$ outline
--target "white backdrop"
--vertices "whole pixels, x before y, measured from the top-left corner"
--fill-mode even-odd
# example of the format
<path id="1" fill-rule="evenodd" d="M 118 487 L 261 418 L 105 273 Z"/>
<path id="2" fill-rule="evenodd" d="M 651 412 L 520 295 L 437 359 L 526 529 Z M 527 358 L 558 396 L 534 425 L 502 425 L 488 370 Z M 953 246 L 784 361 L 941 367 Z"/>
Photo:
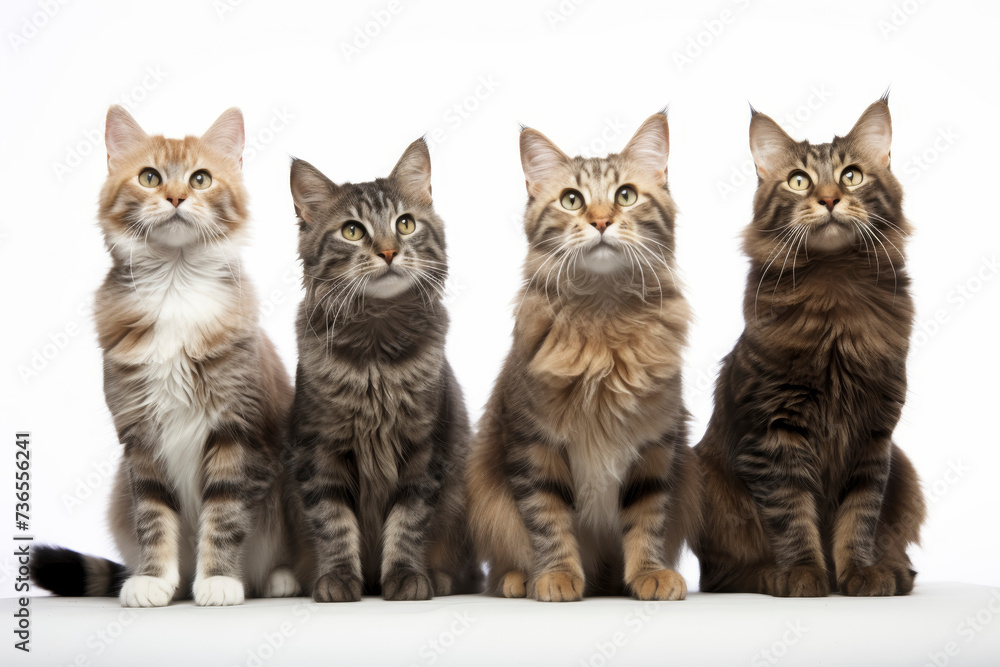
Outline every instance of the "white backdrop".
<path id="1" fill-rule="evenodd" d="M 289 155 L 307 158 L 335 180 L 366 180 L 387 173 L 408 143 L 425 133 L 432 143 L 435 206 L 448 224 L 453 325 L 448 349 L 474 417 L 479 415 L 509 342 L 512 306 L 525 246 L 520 224 L 525 194 L 517 147 L 518 122 L 541 129 L 570 153 L 619 151 L 644 117 L 670 103 L 670 185 L 680 208 L 677 256 L 697 319 L 687 356 L 686 395 L 698 439 L 708 419 L 717 364 L 743 328 L 740 308 L 746 268 L 737 237 L 748 220 L 755 181 L 747 144 L 748 102 L 782 122 L 793 136 L 822 142 L 848 130 L 864 108 L 892 84 L 894 169 L 906 188 L 906 212 L 918 230 L 908 247 L 919 321 L 909 362 L 910 392 L 896 439 L 915 461 L 930 501 L 923 548 L 914 552 L 922 581 L 955 580 L 998 585 L 996 378 L 1000 233 L 994 208 L 999 94 L 995 84 L 1000 55 L 994 30 L 1000 13 L 995 3 L 848 0 L 832 3 L 563 0 L 493 3 L 398 0 L 314 3 L 229 0 L 160 3 L 5 0 L 0 15 L 2 71 L 0 265 L 3 325 L 0 397 L 1 470 L 13 470 L 15 429 L 33 432 L 32 532 L 40 539 L 113 556 L 103 513 L 119 449 L 101 391 L 101 361 L 90 314 L 91 297 L 109 265 L 95 221 L 97 195 L 104 178 L 103 118 L 109 103 L 123 102 L 147 130 L 172 136 L 202 133 L 223 109 L 238 104 L 246 114 L 248 142 L 244 171 L 252 201 L 253 237 L 245 251 L 246 269 L 262 297 L 262 320 L 291 371 L 295 365 L 294 314 L 299 295 L 295 224 L 288 186 Z M 0 475 L 0 537 L 12 531 L 11 474 Z M 12 595 L 12 556 L 0 556 L 0 595 Z M 694 586 L 697 565 L 689 556 L 682 569 Z"/>

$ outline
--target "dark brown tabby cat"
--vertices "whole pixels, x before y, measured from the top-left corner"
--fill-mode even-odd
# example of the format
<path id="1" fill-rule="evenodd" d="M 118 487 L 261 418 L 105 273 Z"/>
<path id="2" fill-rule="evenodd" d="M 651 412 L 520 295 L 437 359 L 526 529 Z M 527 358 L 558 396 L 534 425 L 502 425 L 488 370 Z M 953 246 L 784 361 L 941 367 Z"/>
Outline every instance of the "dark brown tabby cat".
<path id="1" fill-rule="evenodd" d="M 112 532 L 126 565 L 45 546 L 33 550 L 32 576 L 39 585 L 61 595 L 119 595 L 123 606 L 166 606 L 172 599 L 191 596 L 199 606 L 240 604 L 246 596 L 290 596 L 302 589 L 290 568 L 295 532 L 286 521 L 281 461 L 287 417 L 293 395 L 286 372 L 272 344 L 258 324 L 258 310 L 253 288 L 240 269 L 239 244 L 246 232 L 248 212 L 241 171 L 244 140 L 243 116 L 237 108 L 225 111 L 203 136 L 174 139 L 147 135 L 125 109 L 116 105 L 108 111 L 106 137 L 109 173 L 100 198 L 100 223 L 113 264 L 96 298 L 95 319 L 104 358 L 104 392 L 124 453 L 117 473 L 109 515 Z"/>
<path id="2" fill-rule="evenodd" d="M 311 533 L 316 575 L 313 597 L 320 602 L 354 601 L 364 594 L 379 594 L 390 600 L 422 600 L 432 596 L 476 591 L 481 575 L 472 559 L 467 535 L 462 476 L 470 430 L 462 394 L 444 352 L 449 319 L 441 300 L 447 272 L 443 224 L 432 207 L 429 152 L 423 139 L 410 145 L 388 178 L 360 184 L 335 184 L 308 163 L 296 159 L 291 166 L 291 189 L 300 226 L 300 246 L 306 294 L 298 315 L 299 360 L 293 418 L 296 481 L 303 512 Z"/>
<path id="3" fill-rule="evenodd" d="M 569 158 L 541 133 L 527 128 L 520 135 L 521 155 L 529 197 L 524 223 L 529 243 L 511 350 L 495 386 L 475 440 L 468 476 L 471 525 L 480 555 L 490 564 L 490 590 L 507 597 L 531 597 L 544 601 L 578 600 L 585 595 L 630 593 L 642 599 L 673 600 L 686 597 L 686 583 L 673 568 L 685 539 L 692 537 L 698 520 L 698 479 L 694 456 L 687 444 L 687 416 L 681 397 L 681 359 L 690 317 L 689 308 L 672 277 L 675 206 L 667 188 L 668 124 L 662 113 L 647 119 L 621 153 L 602 158 Z"/>
<path id="4" fill-rule="evenodd" d="M 750 143 L 759 179 L 752 222 L 745 234 L 744 249 L 752 261 L 744 301 L 745 330 L 731 353 L 724 359 L 715 395 L 715 409 L 702 442 L 696 447 L 706 480 L 704 529 L 694 548 L 701 562 L 702 591 L 757 592 L 780 596 L 824 596 L 832 590 L 855 596 L 906 594 L 912 590 L 915 575 L 905 549 L 917 541 L 925 509 L 914 468 L 892 440 L 906 394 L 906 359 L 914 311 L 902 249 L 910 228 L 902 212 L 902 188 L 890 170 L 891 121 L 886 98 L 870 105 L 847 136 L 819 145 L 793 141 L 770 117 L 754 112 L 750 128 Z"/>

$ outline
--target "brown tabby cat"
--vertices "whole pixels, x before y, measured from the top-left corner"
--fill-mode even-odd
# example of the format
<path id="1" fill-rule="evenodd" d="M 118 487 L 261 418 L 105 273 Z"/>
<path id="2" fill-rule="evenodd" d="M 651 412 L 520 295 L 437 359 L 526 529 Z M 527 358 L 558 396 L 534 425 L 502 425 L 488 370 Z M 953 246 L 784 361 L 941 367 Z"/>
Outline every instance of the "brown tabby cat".
<path id="1" fill-rule="evenodd" d="M 423 600 L 435 595 L 478 592 L 481 575 L 473 559 L 467 531 L 462 478 L 470 429 L 461 390 L 444 353 L 449 317 L 442 299 L 447 270 L 444 224 L 434 211 L 431 195 L 431 166 L 427 144 L 419 139 L 410 145 L 388 177 L 364 183 L 333 183 L 307 161 L 294 160 L 291 167 L 291 189 L 300 227 L 299 242 L 306 292 L 297 320 L 299 356 L 292 424 L 295 453 L 296 504 L 307 521 L 315 563 L 314 600 L 321 602 L 357 601 L 364 594 L 380 594 L 388 600 Z"/>
<path id="2" fill-rule="evenodd" d="M 283 511 L 280 456 L 292 393 L 288 378 L 272 344 L 258 326 L 255 293 L 241 271 L 237 245 L 247 228 L 247 206 L 241 171 L 244 134 L 242 114 L 236 108 L 225 111 L 203 136 L 172 139 L 147 135 L 124 108 L 116 105 L 108 109 L 106 137 L 109 175 L 100 197 L 100 222 L 113 265 L 97 296 L 95 316 L 100 344 L 104 351 L 104 391 L 124 453 L 117 475 L 109 515 L 113 534 L 126 565 L 53 547 L 35 549 L 32 561 L 32 575 L 39 585 L 62 595 L 119 595 L 123 606 L 164 606 L 177 597 L 192 596 L 198 605 L 240 604 L 246 596 L 289 596 L 301 589 L 289 566 L 291 540 Z"/>
<path id="3" fill-rule="evenodd" d="M 905 549 L 917 541 L 925 510 L 915 470 L 892 440 L 906 394 L 906 359 L 914 311 L 902 249 L 910 228 L 902 213 L 902 188 L 890 170 L 891 119 L 885 97 L 869 107 L 847 135 L 819 145 L 793 141 L 770 117 L 754 112 L 750 128 L 750 143 L 759 178 L 752 223 L 745 232 L 744 249 L 752 261 L 744 301 L 745 330 L 733 350 L 724 360 L 715 394 L 715 410 L 703 440 L 696 447 L 706 480 L 704 531 L 694 546 L 701 563 L 702 591 L 757 592 L 780 596 L 824 596 L 832 590 L 854 596 L 879 596 L 910 593 L 915 575 Z"/>
<path id="4" fill-rule="evenodd" d="M 578 600 L 585 595 L 630 593 L 642 599 L 674 600 L 686 597 L 686 582 L 673 568 L 684 540 L 693 534 L 698 521 L 698 479 L 694 456 L 687 444 L 687 416 L 681 398 L 681 359 L 690 317 L 689 308 L 672 277 L 675 206 L 667 188 L 668 124 L 663 113 L 647 119 L 621 153 L 602 158 L 570 158 L 539 132 L 527 128 L 520 135 L 521 156 L 529 197 L 525 219 L 529 248 L 511 348 L 475 437 L 467 480 L 472 530 L 481 556 L 490 564 L 490 590 L 507 597 L 530 597 L 544 601 Z"/>

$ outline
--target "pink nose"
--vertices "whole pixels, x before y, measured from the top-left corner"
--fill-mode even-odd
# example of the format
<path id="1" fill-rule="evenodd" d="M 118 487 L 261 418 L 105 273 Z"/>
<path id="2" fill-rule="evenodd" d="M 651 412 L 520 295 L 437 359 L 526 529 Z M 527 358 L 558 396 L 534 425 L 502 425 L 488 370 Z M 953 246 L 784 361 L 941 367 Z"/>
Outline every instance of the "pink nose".
<path id="1" fill-rule="evenodd" d="M 378 253 L 377 252 L 378 256 L 382 257 L 387 264 L 391 264 L 393 258 L 397 253 L 398 251 L 394 249 L 389 250 L 384 250 Z"/>
<path id="2" fill-rule="evenodd" d="M 175 208 L 179 206 L 184 200 L 185 202 L 185 198 L 179 198 L 167 197 L 167 201 L 171 203 Z"/>
<path id="3" fill-rule="evenodd" d="M 840 200 L 839 198 L 826 197 L 819 200 L 826 206 L 829 211 L 832 211 L 836 205 Z"/>
<path id="4" fill-rule="evenodd" d="M 607 227 L 611 224 L 610 219 L 601 219 L 603 220 L 592 221 L 590 224 L 598 230 L 602 235 Z"/>

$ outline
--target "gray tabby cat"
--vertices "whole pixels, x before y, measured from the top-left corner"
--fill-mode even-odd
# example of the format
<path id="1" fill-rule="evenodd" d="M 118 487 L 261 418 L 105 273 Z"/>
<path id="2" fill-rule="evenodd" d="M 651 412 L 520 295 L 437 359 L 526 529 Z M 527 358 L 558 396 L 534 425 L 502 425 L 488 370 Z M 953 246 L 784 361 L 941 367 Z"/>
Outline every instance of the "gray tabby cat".
<path id="1" fill-rule="evenodd" d="M 247 226 L 246 194 L 241 175 L 244 129 L 239 109 L 226 110 L 203 136 L 174 139 L 147 135 L 125 109 L 116 105 L 108 111 L 106 134 L 109 175 L 101 194 L 99 219 L 113 264 L 96 300 L 95 319 L 104 358 L 104 391 L 124 453 L 116 478 L 109 516 L 113 535 L 126 565 L 56 547 L 40 547 L 33 550 L 32 575 L 37 584 L 61 595 L 119 596 L 124 607 L 162 607 L 175 598 L 192 596 L 198 605 L 234 605 L 251 596 L 291 596 L 302 590 L 290 567 L 290 533 L 284 512 L 281 457 L 292 392 L 286 372 L 270 340 L 259 327 L 255 293 L 241 271 L 238 246 Z"/>
<path id="2" fill-rule="evenodd" d="M 388 178 L 357 184 L 335 184 L 307 162 L 295 159 L 291 166 L 291 189 L 298 218 L 306 295 L 298 314 L 299 358 L 292 424 L 298 497 L 311 534 L 316 576 L 312 597 L 319 602 L 356 601 L 363 594 L 380 594 L 388 600 L 414 600 L 477 590 L 479 577 L 467 535 L 462 479 L 470 428 L 463 398 L 444 351 L 449 319 L 441 299 L 447 272 L 443 224 L 432 207 L 429 152 L 420 139 L 410 145 Z"/>

